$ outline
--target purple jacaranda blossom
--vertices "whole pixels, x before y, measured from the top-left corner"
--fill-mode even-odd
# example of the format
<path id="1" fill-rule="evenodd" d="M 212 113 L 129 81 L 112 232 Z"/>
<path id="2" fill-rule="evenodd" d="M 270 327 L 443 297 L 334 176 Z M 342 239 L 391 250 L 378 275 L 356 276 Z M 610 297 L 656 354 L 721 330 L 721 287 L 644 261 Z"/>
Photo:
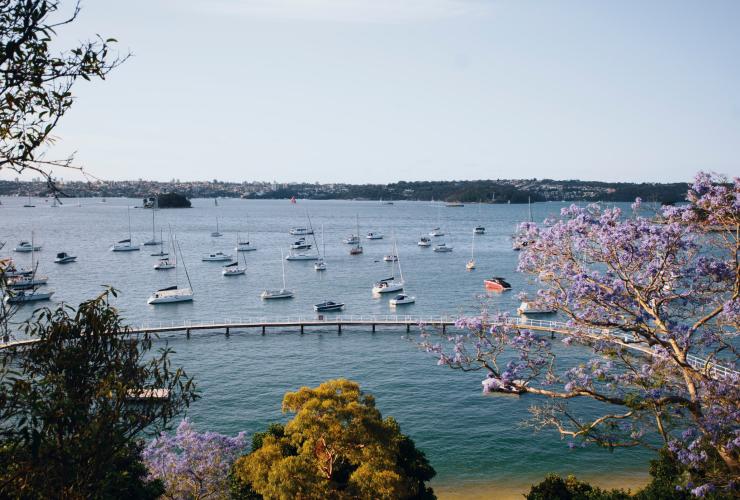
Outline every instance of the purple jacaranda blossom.
<path id="1" fill-rule="evenodd" d="M 526 382 L 525 391 L 552 398 L 555 402 L 587 397 L 602 403 L 600 418 L 579 419 L 567 404 L 538 405 L 532 412 L 535 426 L 552 426 L 569 438 L 610 447 L 643 445 L 658 435 L 675 457 L 695 471 L 713 462 L 722 464 L 711 478 L 712 488 L 727 488 L 740 463 L 740 379 L 737 374 L 740 319 L 740 271 L 737 256 L 740 252 L 740 178 L 728 179 L 700 172 L 687 192 L 687 204 L 663 208 L 658 216 L 643 216 L 641 199 L 634 202 L 632 213 L 595 204 L 565 207 L 544 225 L 528 222 L 520 225 L 515 238 L 528 242 L 519 255 L 518 270 L 538 281 L 538 297 L 563 314 L 569 329 L 561 342 L 551 343 L 546 334 L 510 324 L 508 315 L 484 311 L 478 316 L 460 318 L 455 325 L 465 333 L 449 333 L 433 349 L 427 336 L 421 343 L 452 369 L 485 369 L 484 391 L 516 379 Z M 564 369 L 559 366 L 559 352 L 567 348 L 591 350 L 591 359 L 585 354 L 582 362 Z M 690 489 L 700 491 L 710 480 L 699 474 Z"/>
<path id="2" fill-rule="evenodd" d="M 176 499 L 208 498 L 219 499 L 229 498 L 229 484 L 228 475 L 233 463 L 244 451 L 246 439 L 242 431 L 235 438 L 212 432 L 198 433 L 188 420 L 182 420 L 174 435 L 163 433 L 148 444 L 143 453 L 143 457 L 151 479 L 161 479 L 165 485 L 167 498 Z"/>

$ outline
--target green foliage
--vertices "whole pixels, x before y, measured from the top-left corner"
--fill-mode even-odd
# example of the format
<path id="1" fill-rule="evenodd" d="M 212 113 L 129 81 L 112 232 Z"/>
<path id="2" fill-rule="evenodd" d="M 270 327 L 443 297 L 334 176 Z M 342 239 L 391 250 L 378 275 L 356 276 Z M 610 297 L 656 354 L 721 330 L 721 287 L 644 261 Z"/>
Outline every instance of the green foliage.
<path id="1" fill-rule="evenodd" d="M 161 492 L 161 484 L 148 482 L 140 456 L 140 436 L 146 431 L 157 432 L 167 427 L 171 419 L 196 398 L 194 383 L 182 369 L 171 369 L 169 348 L 150 353 L 152 345 L 149 336 L 128 337 L 117 311 L 107 301 L 115 291 L 110 290 L 95 299 L 81 304 L 77 310 L 67 306 L 39 310 L 25 325 L 26 334 L 39 340 L 21 352 L 2 351 L 2 371 L 0 378 L 0 498 L 156 498 Z M 155 388 L 168 390 L 169 398 L 156 403 L 144 403 L 136 400 L 135 396 Z"/>
<path id="2" fill-rule="evenodd" d="M 174 193 L 164 193 L 157 196 L 157 204 L 159 208 L 191 208 L 191 202 L 184 196 L 180 194 L 172 192 Z"/>
<path id="3" fill-rule="evenodd" d="M 584 482 L 578 481 L 575 476 L 570 475 L 564 479 L 560 476 L 555 474 L 549 474 L 541 483 L 532 486 L 531 491 L 525 496 L 529 500 L 621 500 L 631 498 L 630 494 L 622 490 L 602 490 Z"/>
<path id="4" fill-rule="evenodd" d="M 232 471 L 233 482 L 232 492 L 236 498 L 318 498 L 435 499 L 434 493 L 426 484 L 436 473 L 422 452 L 417 449 L 411 439 L 401 433 L 399 425 L 391 418 L 383 419 L 371 395 L 362 393 L 357 383 L 342 379 L 326 381 L 317 388 L 302 387 L 299 391 L 285 394 L 282 410 L 296 414 L 285 426 L 273 423 L 266 432 L 254 435 L 252 452 L 237 460 Z"/>
<path id="5" fill-rule="evenodd" d="M 57 17 L 60 0 L 7 0 L 0 3 L 0 115 L 0 172 L 9 169 L 19 173 L 29 169 L 39 173 L 51 183 L 51 168 L 56 167 L 72 167 L 72 158 L 52 160 L 45 158 L 43 154 L 53 141 L 52 131 L 74 102 L 73 88 L 78 80 L 102 79 L 123 60 L 110 54 L 110 47 L 116 40 L 99 38 L 83 42 L 68 50 L 57 52 L 53 50 L 55 33 L 62 27 L 75 21 L 80 8 L 76 5 L 67 17 Z"/>

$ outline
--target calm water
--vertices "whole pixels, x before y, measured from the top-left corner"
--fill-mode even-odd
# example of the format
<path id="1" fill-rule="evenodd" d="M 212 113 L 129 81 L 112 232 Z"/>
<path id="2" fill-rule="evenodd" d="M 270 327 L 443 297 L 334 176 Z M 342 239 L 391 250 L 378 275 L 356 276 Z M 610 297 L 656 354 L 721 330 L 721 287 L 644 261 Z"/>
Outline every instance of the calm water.
<path id="1" fill-rule="evenodd" d="M 195 199 L 191 210 L 163 210 L 156 212 L 156 234 L 170 226 L 176 231 L 196 295 L 194 302 L 165 306 L 147 306 L 146 299 L 153 290 L 175 284 L 176 271 L 153 271 L 157 258 L 149 256 L 157 247 L 143 247 L 141 252 L 113 253 L 108 250 L 114 241 L 128 237 L 127 207 L 140 201 L 121 199 L 68 201 L 58 209 L 36 198 L 37 208 L 21 208 L 27 199 L 1 198 L 0 241 L 8 241 L 0 256 L 12 255 L 20 265 L 30 265 L 31 255 L 12 253 L 12 247 L 34 231 L 36 243 L 44 247 L 37 255 L 40 273 L 50 276 L 48 288 L 55 290 L 54 300 L 75 303 L 97 294 L 106 283 L 122 291 L 116 303 L 130 323 L 313 315 L 312 304 L 325 300 L 340 300 L 346 303 L 344 314 L 393 314 L 386 297 L 374 298 L 370 291 L 373 281 L 390 275 L 391 264 L 381 261 L 391 249 L 391 235 L 395 233 L 408 292 L 417 297 L 417 303 L 398 310 L 402 314 L 427 315 L 473 313 L 484 300 L 491 309 L 515 311 L 517 290 L 536 291 L 536 286 L 515 272 L 517 253 L 512 251 L 510 237 L 516 222 L 527 217 L 526 205 L 443 207 L 407 202 L 384 206 L 376 202 L 304 201 L 292 206 L 286 201 L 218 200 Z M 520 483 L 537 480 L 550 471 L 593 477 L 643 471 L 650 454 L 641 450 L 620 450 L 613 453 L 591 448 L 571 450 L 553 431 L 536 432 L 520 425 L 535 397 L 482 396 L 480 388 L 481 373 L 462 373 L 439 367 L 397 328 L 372 332 L 346 328 L 341 336 L 334 330 L 315 330 L 302 336 L 294 332 L 233 332 L 229 339 L 218 333 L 197 333 L 189 341 L 176 334 L 165 338 L 177 350 L 176 361 L 196 377 L 203 396 L 188 412 L 201 429 L 230 433 L 261 430 L 269 422 L 282 419 L 280 404 L 284 392 L 339 376 L 353 379 L 375 395 L 382 414 L 394 416 L 428 456 L 438 472 L 438 484 L 483 483 Z M 317 274 L 311 262 L 286 262 L 287 285 L 297 293 L 293 300 L 264 302 L 258 297 L 262 289 L 282 286 L 280 253 L 294 238 L 286 233 L 291 226 L 306 225 L 309 212 L 320 245 L 322 224 L 325 236 L 328 270 Z M 258 251 L 246 253 L 247 276 L 222 277 L 220 263 L 200 261 L 201 254 L 219 250 L 233 254 L 238 230 L 245 239 L 247 230 Z M 341 240 L 354 231 L 358 214 L 361 234 L 372 231 L 385 233 L 385 240 L 361 240 L 366 253 L 351 257 Z M 152 238 L 152 211 L 130 209 L 133 240 L 139 242 Z M 447 235 L 437 239 L 455 247 L 453 252 L 444 254 L 416 246 L 417 239 L 439 224 Z M 507 276 L 515 292 L 485 297 L 482 279 L 492 275 Z M 476 271 L 467 272 L 464 266 L 471 253 L 472 228 L 479 223 L 486 226 L 486 234 L 475 238 Z M 559 212 L 560 203 L 533 204 L 535 221 Z M 567 348 L 558 354 L 565 365 L 577 363 L 585 352 Z M 61 250 L 78 256 L 78 262 L 63 266 L 53 264 L 54 255 Z M 211 238 L 218 217 L 222 238 Z M 179 272 L 180 286 L 187 284 Z"/>

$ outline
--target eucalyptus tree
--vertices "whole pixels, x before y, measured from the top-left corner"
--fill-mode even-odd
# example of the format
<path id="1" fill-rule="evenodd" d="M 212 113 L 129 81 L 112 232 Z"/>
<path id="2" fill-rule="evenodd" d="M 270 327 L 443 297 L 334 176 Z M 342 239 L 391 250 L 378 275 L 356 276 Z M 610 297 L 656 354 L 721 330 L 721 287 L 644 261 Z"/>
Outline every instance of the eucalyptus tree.
<path id="1" fill-rule="evenodd" d="M 523 223 L 519 236 L 529 242 L 520 256 L 519 269 L 539 285 L 538 299 L 567 318 L 571 333 L 561 339 L 564 345 L 587 347 L 594 356 L 582 349 L 585 360 L 576 366 L 562 367 L 558 355 L 563 349 L 560 344 L 530 330 L 507 325 L 507 314 L 487 313 L 458 320 L 464 334 L 444 336 L 438 344 L 427 330 L 422 345 L 439 357 L 439 363 L 460 369 L 480 369 L 488 373 L 482 383 L 486 391 L 515 388 L 523 393 L 542 396 L 531 409 L 530 423 L 539 428 L 552 427 L 575 444 L 579 439 L 611 448 L 661 444 L 691 472 L 691 489 L 698 495 L 716 490 L 737 488 L 740 475 L 740 381 L 737 374 L 737 333 L 740 326 L 740 178 L 727 179 L 701 172 L 689 190 L 685 206 L 665 207 L 659 219 L 639 215 L 639 199 L 633 207 L 637 214 L 628 217 L 618 208 L 604 208 L 598 205 L 564 207 L 560 216 L 541 225 Z M 585 399 L 598 401 L 598 414 L 581 413 L 571 402 Z"/>
<path id="2" fill-rule="evenodd" d="M 69 13 L 63 14 L 60 0 L 1 0 L 0 5 L 0 171 L 11 170 L 17 173 L 32 172 L 39 174 L 53 187 L 53 168 L 73 168 L 81 170 L 72 157 L 58 158 L 51 156 L 50 148 L 55 141 L 54 130 L 62 118 L 74 103 L 74 87 L 81 80 L 103 79 L 127 58 L 110 51 L 115 40 L 98 37 L 79 43 L 69 48 L 57 50 L 57 31 L 75 22 L 80 11 L 80 4 L 70 2 Z"/>

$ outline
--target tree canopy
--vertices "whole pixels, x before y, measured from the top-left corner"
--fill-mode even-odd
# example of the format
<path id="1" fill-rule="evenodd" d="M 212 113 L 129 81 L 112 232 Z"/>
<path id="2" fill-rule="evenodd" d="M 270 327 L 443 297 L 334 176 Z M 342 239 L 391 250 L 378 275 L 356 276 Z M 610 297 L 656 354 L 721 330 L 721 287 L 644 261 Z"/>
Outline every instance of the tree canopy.
<path id="1" fill-rule="evenodd" d="M 401 434 L 399 425 L 391 418 L 382 418 L 372 395 L 363 393 L 357 383 L 342 378 L 325 382 L 315 388 L 302 387 L 299 391 L 286 393 L 283 402 L 283 411 L 296 414 L 285 426 L 272 426 L 267 433 L 257 435 L 253 442 L 253 451 L 236 461 L 233 473 L 243 497 L 279 499 L 298 498 L 385 498 L 430 499 L 435 498 L 431 489 L 424 484 L 436 474 L 427 459 L 408 437 Z"/>

